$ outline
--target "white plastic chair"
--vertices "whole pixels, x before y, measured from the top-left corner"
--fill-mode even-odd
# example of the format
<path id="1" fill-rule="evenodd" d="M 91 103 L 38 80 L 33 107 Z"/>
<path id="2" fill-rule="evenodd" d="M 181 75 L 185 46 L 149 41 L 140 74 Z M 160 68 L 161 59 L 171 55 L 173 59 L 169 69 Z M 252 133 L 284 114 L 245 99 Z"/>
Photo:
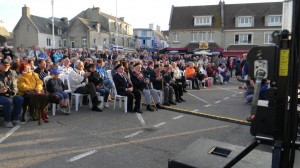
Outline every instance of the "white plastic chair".
<path id="1" fill-rule="evenodd" d="M 127 96 L 122 96 L 117 94 L 116 88 L 114 82 L 112 82 L 113 89 L 112 87 L 114 98 L 114 111 L 116 107 L 116 101 L 118 98 L 119 102 L 119 108 L 122 108 L 122 101 L 124 101 L 124 112 L 127 113 L 127 104 L 128 100 Z"/>
<path id="2" fill-rule="evenodd" d="M 57 106 L 56 107 L 57 104 L 56 103 L 52 103 L 52 115 L 55 115 L 56 114 L 56 110 Z M 46 90 L 46 94 L 47 93 L 46 82 L 47 84 L 48 80 L 52 78 L 52 76 L 47 76 L 45 77 L 44 78 L 44 82 Z M 65 80 L 65 75 L 61 74 L 60 73 L 59 77 L 63 82 L 64 84 Z M 69 93 L 69 90 L 64 90 L 64 92 Z M 69 112 L 71 110 L 70 105 L 69 103 Z M 59 108 L 59 103 L 58 106 Z"/>
<path id="3" fill-rule="evenodd" d="M 67 91 L 72 94 L 71 95 L 70 105 L 72 108 L 73 96 L 75 97 L 75 111 L 79 111 L 78 110 L 80 104 L 80 107 L 82 107 L 82 102 L 83 96 L 87 96 L 88 98 L 89 103 L 89 107 L 92 108 L 92 101 L 89 94 L 85 94 L 75 93 L 71 91 L 70 83 L 69 78 L 69 76 L 66 76 L 66 78 L 68 89 Z M 97 92 L 98 101 L 99 100 L 101 101 L 101 105 L 99 106 L 103 107 L 103 105 L 104 97 L 102 96 Z"/>
<path id="4" fill-rule="evenodd" d="M 187 89 L 191 90 L 192 88 L 192 82 L 193 81 L 189 80 L 186 79 Z M 184 69 L 183 74 L 186 78 L 186 75 L 185 70 Z"/>

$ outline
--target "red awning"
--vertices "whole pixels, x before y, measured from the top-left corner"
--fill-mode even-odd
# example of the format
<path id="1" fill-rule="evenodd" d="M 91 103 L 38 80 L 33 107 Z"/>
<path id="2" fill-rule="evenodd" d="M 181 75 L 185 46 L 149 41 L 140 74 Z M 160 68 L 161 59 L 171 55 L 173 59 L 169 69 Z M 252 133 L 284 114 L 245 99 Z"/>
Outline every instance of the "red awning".
<path id="1" fill-rule="evenodd" d="M 246 54 L 250 51 L 246 50 L 238 50 L 234 51 L 225 51 L 223 52 L 223 56 L 230 57 L 243 57 L 243 54 Z"/>

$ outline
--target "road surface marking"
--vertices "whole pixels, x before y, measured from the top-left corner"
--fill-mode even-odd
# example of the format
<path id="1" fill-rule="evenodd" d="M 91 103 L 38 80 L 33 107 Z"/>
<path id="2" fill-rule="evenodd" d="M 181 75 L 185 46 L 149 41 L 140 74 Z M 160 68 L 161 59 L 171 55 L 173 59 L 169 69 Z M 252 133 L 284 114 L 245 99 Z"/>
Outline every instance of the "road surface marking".
<path id="1" fill-rule="evenodd" d="M 195 112 L 199 111 L 199 109 L 195 109 L 191 112 Z"/>
<path id="2" fill-rule="evenodd" d="M 91 151 L 81 154 L 77 156 L 73 157 L 66 162 L 72 162 L 83 158 L 93 154 L 98 151 L 96 150 L 92 150 L 94 151 Z"/>
<path id="3" fill-rule="evenodd" d="M 172 118 L 172 119 L 176 120 L 183 117 L 183 115 L 179 115 L 179 116 Z"/>
<path id="4" fill-rule="evenodd" d="M 191 96 L 194 97 L 199 100 L 207 104 L 208 104 L 210 103 L 205 100 L 201 98 L 197 97 L 197 96 L 190 93 L 187 93 Z"/>
<path id="5" fill-rule="evenodd" d="M 166 124 L 166 122 L 162 122 L 162 123 L 157 124 L 153 126 L 153 127 L 157 128 L 165 124 Z"/>
<path id="6" fill-rule="evenodd" d="M 225 97 L 224 100 L 226 100 L 230 98 L 231 97 Z"/>
<path id="7" fill-rule="evenodd" d="M 241 94 L 245 92 L 239 92 Z"/>
<path id="8" fill-rule="evenodd" d="M 235 93 L 239 93 L 240 92 L 233 91 L 229 89 L 216 86 L 215 87 L 220 89 L 223 90 L 224 90 Z"/>
<path id="9" fill-rule="evenodd" d="M 7 133 L 6 134 L 6 135 L 0 139 L 0 144 L 5 140 L 17 130 L 21 127 L 18 125 L 14 127 Z"/>
<path id="10" fill-rule="evenodd" d="M 144 131 L 139 131 L 137 132 L 136 132 L 132 134 L 126 136 L 123 138 L 130 138 L 135 136 L 143 132 Z"/>
<path id="11" fill-rule="evenodd" d="M 236 96 L 238 94 L 234 94 L 231 96 Z"/>
<path id="12" fill-rule="evenodd" d="M 145 126 L 146 125 L 144 120 L 141 114 L 140 113 L 136 113 L 136 115 L 140 122 L 142 126 Z"/>
<path id="13" fill-rule="evenodd" d="M 208 107 L 212 105 L 210 104 L 206 105 L 202 107 Z"/>
<path id="14" fill-rule="evenodd" d="M 215 104 L 217 104 L 221 102 L 222 101 L 216 101 Z"/>

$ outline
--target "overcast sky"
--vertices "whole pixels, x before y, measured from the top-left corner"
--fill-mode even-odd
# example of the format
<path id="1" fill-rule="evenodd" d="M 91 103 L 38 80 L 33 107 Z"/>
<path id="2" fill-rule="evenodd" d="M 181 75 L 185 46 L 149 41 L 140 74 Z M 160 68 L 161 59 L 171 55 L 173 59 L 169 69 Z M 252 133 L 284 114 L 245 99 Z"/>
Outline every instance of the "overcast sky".
<path id="1" fill-rule="evenodd" d="M 158 24 L 162 30 L 168 30 L 169 19 L 172 5 L 177 6 L 190 6 L 211 5 L 215 5 L 219 3 L 219 0 L 54 0 L 54 16 L 59 18 L 64 17 L 68 17 L 69 20 L 75 16 L 82 11 L 86 10 L 88 8 L 96 7 L 100 7 L 102 12 L 116 16 L 116 5 L 117 7 L 117 17 L 125 17 L 125 21 L 133 26 L 133 28 L 148 28 L 150 23 L 153 23 L 155 28 Z M 4 23 L 4 25 L 8 31 L 12 31 L 19 20 L 21 16 L 22 12 L 22 7 L 26 4 L 27 7 L 30 7 L 30 13 L 34 15 L 47 18 L 52 16 L 51 0 L 0 0 L 0 18 Z M 259 2 L 281 2 L 284 0 L 253 0 L 247 1 L 252 3 Z M 228 4 L 240 3 L 247 2 L 244 0 L 226 0 L 225 3 Z"/>

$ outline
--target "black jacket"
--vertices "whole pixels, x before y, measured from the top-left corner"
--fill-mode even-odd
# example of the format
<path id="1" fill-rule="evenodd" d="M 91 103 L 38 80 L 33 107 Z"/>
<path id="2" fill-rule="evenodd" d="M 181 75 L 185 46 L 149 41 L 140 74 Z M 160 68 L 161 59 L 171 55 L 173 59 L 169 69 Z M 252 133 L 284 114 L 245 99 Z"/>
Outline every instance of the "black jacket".
<path id="1" fill-rule="evenodd" d="M 88 78 L 89 83 L 93 83 L 95 86 L 99 86 L 97 85 L 102 86 L 103 86 L 103 78 L 101 78 L 101 76 L 96 70 L 95 72 L 91 72 L 90 76 Z"/>
<path id="2" fill-rule="evenodd" d="M 64 90 L 64 86 L 63 81 L 59 78 L 52 78 L 48 80 L 46 84 L 47 92 L 51 93 L 58 92 L 63 92 Z"/>
<path id="3" fill-rule="evenodd" d="M 156 71 L 150 71 L 149 75 L 150 73 L 150 82 L 152 82 L 153 88 L 158 90 L 162 90 L 162 80 L 158 80 L 156 79 L 157 77 L 156 73 L 154 72 Z"/>
<path id="4" fill-rule="evenodd" d="M 133 86 L 134 89 L 141 91 L 143 91 L 143 89 L 149 89 L 148 85 L 145 83 L 145 79 L 144 77 L 140 78 L 138 77 L 137 73 L 133 71 L 132 76 L 131 74 L 131 79 Z"/>
<path id="5" fill-rule="evenodd" d="M 113 81 L 114 81 L 117 92 L 119 95 L 123 95 L 123 94 L 126 90 L 126 88 L 128 88 L 132 87 L 132 84 L 128 78 L 124 76 L 122 77 L 119 73 L 115 73 L 115 75 L 113 77 Z M 125 78 L 127 79 L 124 79 Z"/>

